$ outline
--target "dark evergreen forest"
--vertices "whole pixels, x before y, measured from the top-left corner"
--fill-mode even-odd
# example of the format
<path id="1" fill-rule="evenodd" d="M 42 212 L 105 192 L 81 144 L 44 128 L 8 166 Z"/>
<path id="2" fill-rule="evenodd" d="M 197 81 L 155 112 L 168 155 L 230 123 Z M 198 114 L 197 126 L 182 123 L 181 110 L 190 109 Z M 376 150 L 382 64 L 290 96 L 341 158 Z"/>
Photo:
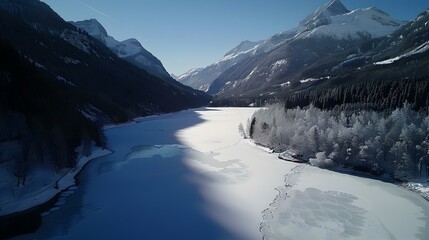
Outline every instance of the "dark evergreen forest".
<path id="1" fill-rule="evenodd" d="M 11 45 L 4 41 L 0 41 L 0 50 L 5 57 L 0 58 L 0 144 L 8 144 L 9 147 L 0 148 L 0 162 L 12 161 L 14 174 L 18 179 L 18 184 L 24 184 L 28 169 L 33 165 L 40 164 L 53 167 L 57 169 L 74 167 L 76 159 L 75 149 L 83 143 L 88 155 L 92 139 L 99 146 L 104 146 L 103 134 L 100 126 L 84 117 L 78 110 L 79 94 L 74 87 L 54 79 L 24 57 Z"/>

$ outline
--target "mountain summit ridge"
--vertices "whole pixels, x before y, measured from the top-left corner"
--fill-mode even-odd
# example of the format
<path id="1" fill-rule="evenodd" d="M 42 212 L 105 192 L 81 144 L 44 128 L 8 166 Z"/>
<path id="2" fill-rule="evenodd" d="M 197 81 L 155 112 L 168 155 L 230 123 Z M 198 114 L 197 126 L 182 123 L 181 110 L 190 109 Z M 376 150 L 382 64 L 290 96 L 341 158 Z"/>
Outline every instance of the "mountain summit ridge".
<path id="1" fill-rule="evenodd" d="M 340 0 L 332 0 L 321 6 L 315 11 L 302 20 L 299 24 L 301 26 L 305 27 L 306 30 L 311 30 L 318 27 L 318 26 L 328 24 L 329 22 L 329 18 L 333 16 L 336 16 L 345 14 L 350 12 L 344 5 Z"/>
<path id="2" fill-rule="evenodd" d="M 104 27 L 98 20 L 94 19 L 90 19 L 88 20 L 78 21 L 70 23 L 79 28 L 85 31 L 90 35 L 101 41 L 104 44 L 120 57 L 145 70 L 154 75 L 163 79 L 167 79 L 167 81 L 170 81 L 171 76 L 164 67 L 161 61 L 148 51 L 142 45 L 137 39 L 133 38 L 127 39 L 123 41 L 119 41 L 109 35 Z"/>

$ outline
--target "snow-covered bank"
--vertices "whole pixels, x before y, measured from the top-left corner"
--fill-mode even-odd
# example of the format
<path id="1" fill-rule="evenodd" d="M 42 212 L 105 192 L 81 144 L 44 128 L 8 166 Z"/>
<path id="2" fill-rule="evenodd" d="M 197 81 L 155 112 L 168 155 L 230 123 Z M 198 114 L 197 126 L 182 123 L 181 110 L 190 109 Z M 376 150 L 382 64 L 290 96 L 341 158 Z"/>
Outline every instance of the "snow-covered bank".
<path id="1" fill-rule="evenodd" d="M 429 201 L 429 184 L 428 180 L 424 179 L 413 179 L 415 180 L 410 180 L 410 181 L 403 184 L 404 187 L 410 190 L 418 193 L 422 196 L 427 200 Z"/>
<path id="2" fill-rule="evenodd" d="M 2 195 L 0 198 L 0 216 L 4 216 L 24 211 L 47 202 L 59 193 L 75 184 L 75 177 L 89 161 L 110 154 L 110 150 L 93 147 L 91 155 L 87 157 L 85 156 L 80 157 L 75 168 L 71 169 L 64 169 L 61 173 L 53 174 L 52 171 L 44 170 L 46 171 L 39 171 L 32 175 L 30 175 L 26 185 L 15 189 L 13 185 L 10 188 L 10 192 L 2 191 Z M 3 184 L 8 185 L 12 184 L 10 180 L 8 181 L 4 181 Z"/>

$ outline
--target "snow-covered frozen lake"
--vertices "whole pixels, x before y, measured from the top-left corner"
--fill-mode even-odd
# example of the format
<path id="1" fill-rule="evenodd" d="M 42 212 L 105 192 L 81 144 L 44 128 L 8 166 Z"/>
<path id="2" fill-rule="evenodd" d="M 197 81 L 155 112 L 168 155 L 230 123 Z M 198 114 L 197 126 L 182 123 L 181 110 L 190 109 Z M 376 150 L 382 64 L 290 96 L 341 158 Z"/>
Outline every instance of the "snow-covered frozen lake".
<path id="1" fill-rule="evenodd" d="M 245 124 L 256 108 L 205 108 L 160 116 L 139 119 L 137 124 L 126 125 L 106 130 L 109 146 L 114 153 L 91 162 L 80 175 L 80 185 L 65 192 L 56 206 L 42 216 L 42 225 L 37 232 L 16 239 L 240 239 L 361 239 L 429 239 L 429 203 L 418 195 L 392 184 L 279 160 L 275 154 L 271 154 L 241 138 L 238 131 L 239 122 Z"/>

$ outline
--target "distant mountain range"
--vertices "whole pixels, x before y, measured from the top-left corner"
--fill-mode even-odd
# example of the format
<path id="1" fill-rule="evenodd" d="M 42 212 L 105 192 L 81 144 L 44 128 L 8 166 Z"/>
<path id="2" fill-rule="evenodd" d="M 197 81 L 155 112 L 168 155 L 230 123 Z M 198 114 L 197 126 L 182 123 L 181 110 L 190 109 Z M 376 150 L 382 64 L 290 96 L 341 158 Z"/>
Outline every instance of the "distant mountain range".
<path id="1" fill-rule="evenodd" d="M 397 20 L 381 10 L 372 7 L 350 11 L 338 0 L 331 0 L 320 7 L 299 23 L 297 27 L 275 35 L 264 41 L 254 42 L 245 41 L 229 52 L 219 61 L 204 68 L 193 69 L 178 77 L 178 81 L 198 89 L 203 90 L 215 96 L 214 104 L 221 105 L 243 105 L 252 104 L 268 101 L 276 101 L 287 99 L 297 93 L 301 94 L 336 87 L 350 82 L 361 83 L 374 79 L 395 81 L 404 78 L 424 79 L 428 71 L 418 66 L 424 66 L 428 54 L 426 46 L 428 39 L 428 24 L 426 18 L 427 12 L 423 13 L 410 23 Z M 407 72 L 412 75 L 408 76 L 391 71 L 382 78 L 378 76 L 380 71 L 391 68 L 388 63 L 397 58 L 410 59 L 419 63 L 411 66 L 406 65 L 401 72 Z M 364 68 L 366 74 L 361 74 Z M 417 77 L 415 73 L 422 74 Z M 362 76 L 367 76 L 365 81 Z"/>

